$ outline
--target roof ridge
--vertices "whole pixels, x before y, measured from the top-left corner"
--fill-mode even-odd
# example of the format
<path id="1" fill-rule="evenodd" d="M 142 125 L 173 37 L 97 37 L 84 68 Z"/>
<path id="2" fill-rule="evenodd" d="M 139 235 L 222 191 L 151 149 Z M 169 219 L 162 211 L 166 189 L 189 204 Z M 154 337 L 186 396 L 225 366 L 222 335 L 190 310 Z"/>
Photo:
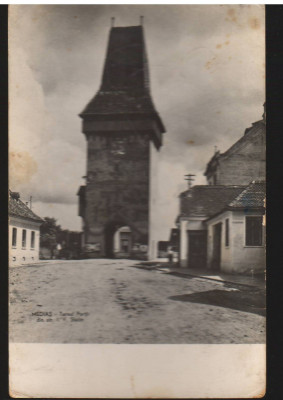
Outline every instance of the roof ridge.
<path id="1" fill-rule="evenodd" d="M 9 215 L 13 215 L 18 217 L 20 218 L 24 218 L 37 221 L 42 221 L 43 223 L 43 219 L 36 214 L 19 198 L 15 198 L 10 194 L 14 192 L 10 192 L 9 205 Z"/>

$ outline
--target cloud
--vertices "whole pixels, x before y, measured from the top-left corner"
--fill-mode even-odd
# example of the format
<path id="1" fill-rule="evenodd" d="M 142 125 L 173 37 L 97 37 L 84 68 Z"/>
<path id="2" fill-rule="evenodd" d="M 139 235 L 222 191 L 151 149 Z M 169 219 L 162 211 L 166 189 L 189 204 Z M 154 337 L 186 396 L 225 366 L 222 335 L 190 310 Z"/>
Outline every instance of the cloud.
<path id="1" fill-rule="evenodd" d="M 26 197 L 33 196 L 40 206 L 40 213 L 51 216 L 51 210 L 56 208 L 56 216 L 69 226 L 80 228 L 79 218 L 75 217 L 77 198 L 76 193 L 86 169 L 86 142 L 81 130 L 81 121 L 78 115 L 99 88 L 103 69 L 111 17 L 116 16 L 115 24 L 122 26 L 139 24 L 139 15 L 145 16 L 145 34 L 149 65 L 152 97 L 167 130 L 161 151 L 160 172 L 160 235 L 165 240 L 178 212 L 178 193 L 186 188 L 184 173 L 196 173 L 196 183 L 206 183 L 203 174 L 207 162 L 213 154 L 215 145 L 223 152 L 244 133 L 245 128 L 261 118 L 264 99 L 264 6 L 216 5 L 64 5 L 11 5 L 10 11 L 10 150 L 14 158 L 10 173 L 10 183 L 14 190 L 20 191 Z"/>

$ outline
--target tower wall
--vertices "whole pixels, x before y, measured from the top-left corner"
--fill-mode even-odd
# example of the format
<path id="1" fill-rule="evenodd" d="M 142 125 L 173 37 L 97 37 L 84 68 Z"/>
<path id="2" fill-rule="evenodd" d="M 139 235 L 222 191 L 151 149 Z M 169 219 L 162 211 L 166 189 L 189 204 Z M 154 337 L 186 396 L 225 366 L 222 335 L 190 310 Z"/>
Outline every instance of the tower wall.
<path id="1" fill-rule="evenodd" d="M 91 257 L 114 256 L 114 247 L 113 238 L 116 231 L 123 226 L 129 226 L 131 233 L 131 243 L 130 256 L 137 258 L 146 258 L 150 252 L 148 246 L 151 242 L 152 236 L 151 224 L 154 207 L 152 201 L 155 197 L 156 174 L 157 166 L 155 154 L 162 144 L 162 135 L 165 129 L 152 101 L 149 88 L 148 66 L 142 27 L 138 26 L 131 27 L 111 27 L 101 87 L 80 115 L 83 121 L 83 131 L 87 140 L 87 162 L 86 185 L 81 187 L 78 193 L 80 200 L 79 214 L 83 218 L 84 234 L 84 242 L 91 251 Z"/>
<path id="2" fill-rule="evenodd" d="M 141 245 L 148 245 L 149 204 L 149 193 L 150 135 L 143 132 L 116 131 L 112 132 L 97 132 L 88 136 L 88 152 L 85 221 L 85 243 L 96 244 L 101 251 L 96 251 L 96 256 L 107 256 L 107 229 L 113 225 L 113 230 L 122 226 L 130 226 L 132 233 L 132 242 Z"/>
<path id="3" fill-rule="evenodd" d="M 148 259 L 151 260 L 158 258 L 158 243 L 160 239 L 159 235 L 158 210 L 159 183 L 158 176 L 159 152 L 157 148 L 155 147 L 153 142 L 150 142 L 150 159 L 149 198 L 149 240 Z"/>

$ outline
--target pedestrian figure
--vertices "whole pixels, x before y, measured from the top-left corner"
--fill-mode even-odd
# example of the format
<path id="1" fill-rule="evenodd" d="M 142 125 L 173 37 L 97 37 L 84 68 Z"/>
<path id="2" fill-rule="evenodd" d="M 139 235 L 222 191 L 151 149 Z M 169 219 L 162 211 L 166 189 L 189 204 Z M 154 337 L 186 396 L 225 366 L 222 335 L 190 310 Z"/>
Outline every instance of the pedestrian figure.
<path id="1" fill-rule="evenodd" d="M 173 253 L 172 248 L 173 247 L 169 246 L 167 251 L 168 257 L 168 261 L 171 266 L 173 262 Z"/>

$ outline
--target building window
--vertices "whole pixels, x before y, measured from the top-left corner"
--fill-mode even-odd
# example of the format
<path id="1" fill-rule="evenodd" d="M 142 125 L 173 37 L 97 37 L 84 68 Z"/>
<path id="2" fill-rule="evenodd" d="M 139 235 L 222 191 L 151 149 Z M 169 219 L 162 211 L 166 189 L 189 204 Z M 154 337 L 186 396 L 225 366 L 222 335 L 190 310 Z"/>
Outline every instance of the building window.
<path id="1" fill-rule="evenodd" d="M 17 228 L 13 228 L 12 233 L 12 247 L 16 247 L 17 243 Z"/>
<path id="2" fill-rule="evenodd" d="M 27 230 L 23 229 L 22 234 L 22 248 L 26 248 L 26 231 Z"/>
<path id="3" fill-rule="evenodd" d="M 225 246 L 228 247 L 229 245 L 229 219 L 225 219 Z"/>
<path id="4" fill-rule="evenodd" d="M 34 249 L 35 245 L 35 233 L 33 230 L 31 233 L 31 249 Z"/>
<path id="5" fill-rule="evenodd" d="M 262 246 L 262 238 L 263 234 L 262 227 L 262 216 L 248 216 L 250 217 L 246 217 L 246 246 Z"/>

